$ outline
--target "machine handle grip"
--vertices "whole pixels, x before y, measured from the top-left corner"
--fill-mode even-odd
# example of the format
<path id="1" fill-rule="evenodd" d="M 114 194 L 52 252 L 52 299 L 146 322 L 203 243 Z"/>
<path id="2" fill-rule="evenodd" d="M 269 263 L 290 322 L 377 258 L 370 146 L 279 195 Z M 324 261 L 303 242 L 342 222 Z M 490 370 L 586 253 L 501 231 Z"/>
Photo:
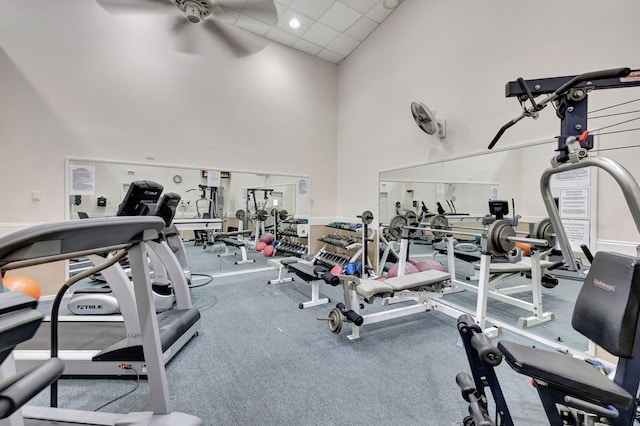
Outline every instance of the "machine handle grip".
<path id="1" fill-rule="evenodd" d="M 490 419 L 486 410 L 477 398 L 473 380 L 468 374 L 461 372 L 456 377 L 456 382 L 461 389 L 463 398 L 469 403 L 469 412 L 472 418 L 475 426 L 494 426 L 495 424 Z"/>
<path id="2" fill-rule="evenodd" d="M 476 391 L 474 382 L 472 378 L 468 373 L 461 372 L 456 375 L 456 383 L 459 387 L 461 391 L 463 397 L 465 401 L 470 402 L 469 396 Z"/>
<path id="3" fill-rule="evenodd" d="M 9 385 L 0 392 L 0 418 L 4 419 L 20 408 L 46 387 L 55 381 L 63 372 L 64 368 L 64 364 L 59 358 L 53 358 L 40 365 L 29 370 L 24 371 L 13 377 L 8 379 Z"/>
<path id="4" fill-rule="evenodd" d="M 352 310 L 347 310 L 344 314 L 347 319 L 352 322 L 357 326 L 361 326 L 364 322 L 364 318 L 363 317 Z"/>
<path id="5" fill-rule="evenodd" d="M 618 417 L 619 413 L 617 409 L 613 406 L 609 405 L 605 407 L 585 401 L 567 395 L 564 397 L 564 401 L 566 404 L 590 413 L 610 419 L 614 419 Z"/>
<path id="6" fill-rule="evenodd" d="M 458 317 L 457 322 L 457 327 L 460 332 L 462 328 L 467 327 L 471 328 L 475 331 L 478 332 L 482 332 L 475 322 L 474 318 L 471 315 L 467 314 L 463 314 Z"/>
<path id="7" fill-rule="evenodd" d="M 490 366 L 494 367 L 500 364 L 502 360 L 502 354 L 499 349 L 494 346 L 486 335 L 479 333 L 473 336 L 470 340 L 471 345 L 477 352 L 481 360 L 486 364 Z"/>
<path id="8" fill-rule="evenodd" d="M 338 286 L 336 285 L 340 284 L 340 280 L 338 276 L 333 274 L 329 271 L 323 273 L 322 277 L 325 282 L 325 283 L 329 284 L 333 286 Z"/>
<path id="9" fill-rule="evenodd" d="M 589 262 L 592 263 L 594 258 L 593 254 L 592 253 L 586 244 L 581 244 L 580 247 Z"/>
<path id="10" fill-rule="evenodd" d="M 556 95 L 561 95 L 582 82 L 594 80 L 599 80 L 611 78 L 624 77 L 630 75 L 631 69 L 627 67 L 622 68 L 618 68 L 584 73 L 576 76 L 560 87 L 553 93 Z"/>
<path id="11" fill-rule="evenodd" d="M 525 115 L 523 114 L 516 118 L 515 118 L 507 123 L 501 127 L 497 134 L 494 137 L 491 142 L 488 146 L 488 149 L 491 150 L 502 136 L 505 132 L 508 129 L 525 117 Z"/>
<path id="12" fill-rule="evenodd" d="M 552 264 L 552 265 L 547 268 L 547 270 L 551 270 L 556 269 L 565 265 L 564 261 L 559 261 Z"/>

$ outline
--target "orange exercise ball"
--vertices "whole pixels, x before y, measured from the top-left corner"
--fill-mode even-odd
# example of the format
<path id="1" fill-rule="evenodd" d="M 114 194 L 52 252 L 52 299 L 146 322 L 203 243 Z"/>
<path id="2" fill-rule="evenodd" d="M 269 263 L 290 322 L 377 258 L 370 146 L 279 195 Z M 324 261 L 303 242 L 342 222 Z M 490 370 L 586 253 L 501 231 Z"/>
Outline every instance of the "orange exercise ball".
<path id="1" fill-rule="evenodd" d="M 34 279 L 30 277 L 26 276 L 5 276 L 2 280 L 3 285 L 10 291 L 19 291 L 34 298 L 34 299 L 39 300 L 41 293 L 41 287 L 39 283 Z"/>

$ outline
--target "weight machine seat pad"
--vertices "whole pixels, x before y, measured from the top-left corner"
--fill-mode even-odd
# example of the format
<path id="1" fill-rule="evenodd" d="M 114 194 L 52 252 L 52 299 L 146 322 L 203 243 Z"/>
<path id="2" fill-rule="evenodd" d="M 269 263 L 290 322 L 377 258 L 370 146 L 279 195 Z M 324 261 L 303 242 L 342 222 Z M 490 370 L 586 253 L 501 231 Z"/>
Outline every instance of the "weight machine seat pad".
<path id="1" fill-rule="evenodd" d="M 384 282 L 373 280 L 360 280 L 356 288 L 358 294 L 368 300 L 372 299 L 376 294 L 381 294 L 433 284 L 451 279 L 449 273 L 436 270 L 428 270 L 398 277 L 387 278 Z"/>
<path id="2" fill-rule="evenodd" d="M 367 301 L 372 300 L 375 295 L 393 292 L 394 288 L 384 282 L 379 281 L 375 280 L 360 280 L 359 284 L 355 287 L 358 295 L 366 299 Z"/>
<path id="3" fill-rule="evenodd" d="M 267 265 L 276 268 L 280 268 L 280 266 L 285 266 L 289 265 L 293 263 L 297 263 L 301 259 L 292 257 L 286 257 L 288 258 L 283 258 L 279 259 L 275 258 L 272 258 L 267 261 Z"/>
<path id="4" fill-rule="evenodd" d="M 245 243 L 236 239 L 228 238 L 221 238 L 217 240 L 220 241 L 224 243 L 225 245 L 237 247 L 241 247 L 245 246 Z"/>
<path id="5" fill-rule="evenodd" d="M 633 397 L 625 390 L 595 368 L 584 361 L 564 354 L 542 350 L 508 341 L 500 341 L 497 347 L 502 352 L 507 363 L 516 371 L 522 374 L 548 383 L 551 388 L 557 389 L 571 396 L 601 405 L 613 405 L 623 408 L 628 408 L 633 401 Z"/>
<path id="6" fill-rule="evenodd" d="M 433 269 L 410 274 L 385 279 L 385 283 L 396 290 L 402 290 L 433 284 L 450 279 L 450 275 L 448 272 L 444 272 Z"/>
<path id="7" fill-rule="evenodd" d="M 502 263 L 490 263 L 490 273 L 510 273 L 527 272 L 531 271 L 532 267 L 532 262 L 530 257 L 523 257 L 520 261 L 513 263 L 508 262 Z M 542 260 L 540 262 L 541 269 L 546 269 L 552 266 L 553 262 Z M 474 269 L 479 270 L 480 268 L 480 263 L 474 263 Z"/>

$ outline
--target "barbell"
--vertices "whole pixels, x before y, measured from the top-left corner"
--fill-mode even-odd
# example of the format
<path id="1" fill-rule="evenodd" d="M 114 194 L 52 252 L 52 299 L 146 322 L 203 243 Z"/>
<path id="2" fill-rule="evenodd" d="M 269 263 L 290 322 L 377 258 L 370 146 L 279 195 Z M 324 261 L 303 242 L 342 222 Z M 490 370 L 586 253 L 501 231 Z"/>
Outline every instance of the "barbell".
<path id="1" fill-rule="evenodd" d="M 255 211 L 257 212 L 253 215 L 249 215 L 248 217 L 251 219 L 256 219 L 260 221 L 266 221 L 269 215 L 269 213 L 265 210 L 260 209 L 262 210 Z M 246 216 L 247 217 L 247 214 L 244 210 L 240 209 L 236 211 L 235 216 L 238 220 L 244 220 Z"/>

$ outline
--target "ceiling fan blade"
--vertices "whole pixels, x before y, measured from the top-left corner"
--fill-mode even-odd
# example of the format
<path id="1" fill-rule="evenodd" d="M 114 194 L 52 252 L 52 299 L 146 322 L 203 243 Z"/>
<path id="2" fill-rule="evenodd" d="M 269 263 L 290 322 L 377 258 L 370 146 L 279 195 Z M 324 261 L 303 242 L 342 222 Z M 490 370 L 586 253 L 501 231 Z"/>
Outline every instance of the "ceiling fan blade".
<path id="1" fill-rule="evenodd" d="M 258 20 L 271 25 L 277 23 L 278 17 L 277 10 L 273 1 L 271 0 L 218 0 L 214 2 L 224 8 L 229 8 L 236 12 L 247 15 Z"/>
<path id="2" fill-rule="evenodd" d="M 175 43 L 174 45 L 176 50 L 188 54 L 201 54 L 202 52 L 199 35 L 200 29 L 198 24 L 192 24 L 187 21 L 186 18 L 181 16 L 175 18 L 174 23 L 172 27 L 172 31 L 175 37 Z"/>
<path id="3" fill-rule="evenodd" d="M 157 12 L 161 13 L 173 10 L 175 10 L 175 5 L 169 0 L 96 0 L 99 6 L 103 8 L 107 12 L 115 14 L 122 13 L 140 13 Z"/>
<path id="4" fill-rule="evenodd" d="M 248 47 L 244 43 L 240 41 L 238 31 L 236 31 L 228 25 L 221 22 L 215 18 L 209 18 L 202 23 L 208 32 L 223 41 L 228 48 L 232 50 L 235 55 L 240 57 L 248 55 L 252 53 Z"/>

